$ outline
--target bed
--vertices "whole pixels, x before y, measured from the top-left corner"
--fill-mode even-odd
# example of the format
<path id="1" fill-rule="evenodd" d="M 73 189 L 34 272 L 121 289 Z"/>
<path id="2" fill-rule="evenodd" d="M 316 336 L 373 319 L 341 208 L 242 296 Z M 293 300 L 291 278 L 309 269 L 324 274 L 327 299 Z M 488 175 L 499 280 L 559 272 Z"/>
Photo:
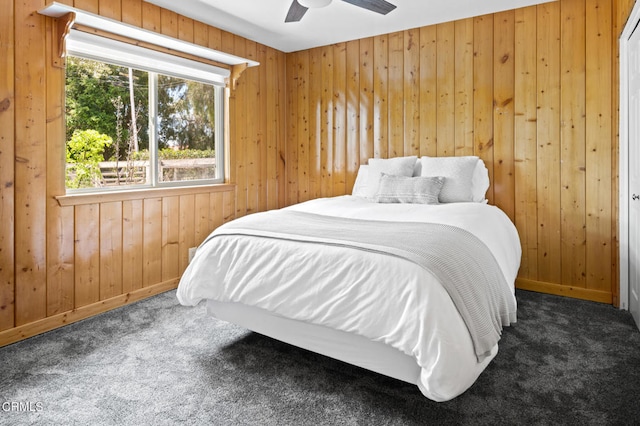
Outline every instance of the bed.
<path id="1" fill-rule="evenodd" d="M 371 159 L 368 166 L 361 166 L 352 195 L 316 199 L 278 210 L 249 215 L 220 226 L 202 243 L 180 281 L 176 297 L 182 305 L 195 305 L 205 300 L 209 314 L 273 338 L 417 385 L 426 397 L 438 402 L 453 399 L 468 389 L 497 354 L 501 329 L 517 320 L 514 284 L 520 262 L 521 251 L 517 230 L 503 211 L 485 202 L 486 168 L 478 157 L 452 157 L 453 166 L 442 159 L 403 157 L 396 159 Z"/>

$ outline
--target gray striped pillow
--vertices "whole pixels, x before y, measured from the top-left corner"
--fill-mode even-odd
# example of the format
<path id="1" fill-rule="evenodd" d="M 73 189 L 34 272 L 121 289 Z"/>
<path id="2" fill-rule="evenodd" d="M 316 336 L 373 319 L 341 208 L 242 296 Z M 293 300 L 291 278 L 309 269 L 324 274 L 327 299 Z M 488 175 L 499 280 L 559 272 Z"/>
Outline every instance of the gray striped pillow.
<path id="1" fill-rule="evenodd" d="M 391 175 L 382 173 L 378 190 L 375 197 L 375 201 L 379 203 L 405 203 L 428 204 L 439 204 L 438 198 L 445 181 L 445 177 L 411 177 Z"/>

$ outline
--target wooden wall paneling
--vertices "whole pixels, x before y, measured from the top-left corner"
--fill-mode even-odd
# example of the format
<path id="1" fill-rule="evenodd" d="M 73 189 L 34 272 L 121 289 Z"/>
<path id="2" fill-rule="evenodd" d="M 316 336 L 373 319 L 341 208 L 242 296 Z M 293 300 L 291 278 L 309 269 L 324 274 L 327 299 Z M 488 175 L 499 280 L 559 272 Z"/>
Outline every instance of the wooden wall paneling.
<path id="1" fill-rule="evenodd" d="M 612 291 L 611 284 L 612 237 L 611 232 L 612 212 L 611 207 L 613 194 L 612 189 L 611 148 L 612 119 L 611 102 L 611 86 L 612 76 L 611 61 L 613 41 L 611 32 L 612 24 L 612 9 L 610 0 L 587 0 L 585 24 L 586 32 L 586 109 L 586 159 L 586 238 L 586 288 L 600 291 Z"/>
<path id="2" fill-rule="evenodd" d="M 142 28 L 147 29 L 147 30 L 160 33 L 161 31 L 161 11 L 159 7 L 150 3 L 143 1 L 142 8 Z"/>
<path id="3" fill-rule="evenodd" d="M 277 174 L 278 196 L 278 206 L 283 208 L 286 204 L 286 188 L 287 184 L 286 171 L 286 158 L 285 153 L 286 149 L 288 125 L 286 119 L 286 109 L 287 105 L 286 100 L 286 79 L 286 55 L 281 52 L 277 54 L 280 58 L 277 66 L 279 79 L 278 82 L 278 123 L 282 123 L 278 126 L 277 153 L 277 166 L 276 170 Z"/>
<path id="4" fill-rule="evenodd" d="M 420 121 L 420 156 L 436 156 L 437 152 L 437 81 L 437 35 L 436 26 L 420 27 L 420 79 L 419 83 L 420 89 L 420 105 L 419 109 Z"/>
<path id="5" fill-rule="evenodd" d="M 333 194 L 338 195 L 344 195 L 346 190 L 346 83 L 346 43 L 339 43 L 334 46 L 333 53 L 333 68 L 334 72 L 333 87 L 333 103 L 332 107 L 333 123 L 333 177 Z"/>
<path id="6" fill-rule="evenodd" d="M 235 104 L 232 114 L 232 126 L 236 136 L 230 141 L 235 147 L 235 164 L 237 189 L 236 194 L 236 217 L 244 216 L 247 212 L 248 194 L 247 167 L 248 167 L 247 160 L 249 139 L 248 132 L 248 86 L 248 78 L 250 71 L 249 69 L 240 77 L 234 90 Z M 242 57 L 246 57 L 246 41 L 240 37 L 234 36 L 233 50 L 235 54 Z"/>
<path id="7" fill-rule="evenodd" d="M 213 231 L 216 228 L 224 223 L 224 193 L 219 192 L 209 193 L 209 232 Z M 206 238 L 206 235 L 203 237 Z"/>
<path id="8" fill-rule="evenodd" d="M 308 111 L 309 119 L 308 126 L 309 130 L 308 134 L 309 148 L 309 198 L 314 199 L 319 198 L 322 193 L 322 177 L 323 173 L 322 156 L 323 149 L 322 130 L 322 122 L 323 118 L 322 107 L 322 91 L 323 86 L 320 82 L 322 77 L 322 51 L 318 48 L 309 50 L 309 91 L 308 95 L 309 99 L 309 106 Z"/>
<path id="9" fill-rule="evenodd" d="M 277 162 L 276 169 L 278 208 L 286 206 L 286 187 L 287 183 L 286 176 L 286 171 L 285 154 L 287 139 L 287 125 L 286 109 L 287 105 L 286 100 L 286 55 L 278 51 L 277 55 L 279 58 L 275 67 L 279 77 L 277 93 L 278 104 L 277 115 L 277 123 L 281 123 L 277 127 L 277 140 L 276 149 L 277 155 L 276 160 Z"/>
<path id="10" fill-rule="evenodd" d="M 47 231 L 48 235 L 47 242 L 47 316 L 55 315 L 73 309 L 74 305 L 74 244 L 73 240 L 74 228 L 74 210 L 72 206 L 62 207 L 52 204 L 56 201 L 50 198 L 47 203 Z"/>
<path id="11" fill-rule="evenodd" d="M 360 164 L 366 164 L 367 160 L 374 156 L 374 136 L 373 132 L 374 114 L 374 41 L 372 37 L 359 40 L 360 53 L 359 64 L 359 83 L 360 87 L 359 92 L 359 133 L 360 139 L 359 154 Z"/>
<path id="12" fill-rule="evenodd" d="M 297 96 L 298 100 L 295 114 L 297 122 L 296 126 L 297 132 L 297 139 L 296 144 L 298 164 L 297 171 L 297 201 L 302 202 L 310 199 L 310 175 L 309 128 L 310 101 L 309 96 L 310 91 L 309 84 L 309 51 L 302 51 L 296 56 Z"/>
<path id="13" fill-rule="evenodd" d="M 143 210 L 143 200 L 129 200 L 122 203 L 122 290 L 124 294 L 142 288 L 143 282 L 143 265 L 144 259 L 143 236 L 144 223 Z"/>
<path id="14" fill-rule="evenodd" d="M 561 184 L 561 238 L 562 260 L 562 284 L 567 286 L 586 287 L 586 240 L 585 229 L 586 225 L 585 196 L 586 185 L 585 174 L 585 144 L 586 140 L 585 99 L 585 0 L 564 0 L 560 3 L 561 9 L 561 85 L 560 98 L 561 124 L 560 128 L 561 146 L 560 158 Z"/>
<path id="15" fill-rule="evenodd" d="M 142 27 L 143 4 L 143 0 L 123 0 L 122 5 L 122 22 L 135 26 Z"/>
<path id="16" fill-rule="evenodd" d="M 455 22 L 440 24 L 436 25 L 437 39 L 437 123 L 436 149 L 438 156 L 451 156 L 455 154 L 455 59 Z"/>
<path id="17" fill-rule="evenodd" d="M 20 60 L 15 63 L 15 208 L 20 213 L 15 215 L 15 316 L 16 326 L 35 321 L 46 316 L 46 117 L 46 92 L 43 83 L 46 79 L 45 49 L 46 45 L 45 17 L 34 12 L 44 6 L 44 0 L 29 0 L 15 3 L 15 51 L 20 53 Z"/>
<path id="18" fill-rule="evenodd" d="M 217 206 L 211 202 L 212 198 L 211 193 L 195 194 L 194 205 L 194 216 L 195 220 L 194 227 L 194 240 L 192 246 L 198 247 L 214 228 L 212 219 L 215 215 L 215 211 L 219 210 L 221 219 L 222 205 L 222 197 L 220 196 L 219 204 Z M 220 218 L 220 224 L 223 222 Z"/>
<path id="19" fill-rule="evenodd" d="M 612 4 L 612 35 L 614 40 L 618 39 L 624 27 L 635 4 L 636 0 L 615 0 L 611 2 Z"/>
<path id="20" fill-rule="evenodd" d="M 493 111 L 494 117 L 494 162 L 493 166 L 494 172 L 494 203 L 504 211 L 513 222 L 515 214 L 514 201 L 515 197 L 514 180 L 514 10 L 503 12 L 494 15 L 494 105 Z"/>
<path id="21" fill-rule="evenodd" d="M 374 37 L 374 112 L 373 132 L 374 150 L 372 157 L 379 158 L 388 158 L 388 97 L 389 93 L 388 72 L 389 51 L 388 46 L 388 35 L 381 35 Z"/>
<path id="22" fill-rule="evenodd" d="M 244 76 L 246 84 L 246 89 L 245 93 L 246 99 L 244 105 L 246 112 L 246 128 L 247 132 L 246 143 L 246 166 L 245 164 L 247 195 L 247 214 L 259 211 L 258 196 L 258 192 L 259 180 L 261 175 L 260 152 L 262 142 L 260 136 L 260 117 L 262 113 L 259 107 L 260 92 L 259 81 L 259 74 L 262 70 L 258 67 L 252 67 L 244 72 Z M 246 40 L 245 47 L 246 58 L 253 60 L 257 60 L 257 50 L 255 42 Z"/>
<path id="23" fill-rule="evenodd" d="M 167 9 L 161 8 L 160 13 L 160 32 L 165 35 L 175 38 L 178 38 L 178 23 L 179 15 L 176 13 Z"/>
<path id="24" fill-rule="evenodd" d="M 229 192 L 225 192 L 223 195 L 223 222 L 225 223 L 230 221 L 236 218 L 235 213 L 235 198 L 233 193 Z"/>
<path id="25" fill-rule="evenodd" d="M 322 84 L 321 95 L 321 111 L 320 132 L 322 144 L 321 161 L 322 168 L 321 181 L 321 196 L 325 197 L 334 195 L 333 185 L 334 143 L 333 136 L 333 112 L 334 76 L 333 67 L 334 65 L 333 50 L 331 46 L 321 47 L 321 80 Z"/>
<path id="26" fill-rule="evenodd" d="M 99 211 L 99 235 L 100 283 L 99 287 L 100 291 L 100 300 L 104 300 L 122 294 L 122 260 L 123 256 L 122 249 L 123 238 L 122 233 L 122 225 L 123 221 L 122 208 L 122 202 L 110 202 L 108 203 L 101 203 Z"/>
<path id="27" fill-rule="evenodd" d="M 360 42 L 357 40 L 346 43 L 346 74 L 347 78 L 346 99 L 346 180 L 345 185 L 346 193 L 351 194 L 356 177 L 360 162 L 360 125 L 359 121 L 360 101 Z"/>
<path id="28" fill-rule="evenodd" d="M 180 196 L 162 197 L 162 214 L 161 229 L 157 229 L 162 237 L 161 280 L 166 281 L 173 278 L 179 277 L 180 273 Z"/>
<path id="29" fill-rule="evenodd" d="M 559 283 L 561 279 L 560 218 L 560 142 L 560 2 L 553 2 L 537 5 L 537 92 L 538 106 L 537 129 L 537 180 L 538 238 L 538 280 L 551 283 Z"/>
<path id="30" fill-rule="evenodd" d="M 288 94 L 287 113 L 287 134 L 286 159 L 287 202 L 288 205 L 298 203 L 298 168 L 297 147 L 299 143 L 297 114 L 298 110 L 299 95 L 298 72 L 297 62 L 299 53 L 296 54 L 288 55 L 286 61 L 286 74 L 288 82 L 287 87 Z"/>
<path id="31" fill-rule="evenodd" d="M 259 149 L 257 159 L 259 170 L 259 175 L 257 185 L 258 211 L 267 211 L 269 203 L 268 199 L 269 195 L 269 176 L 268 174 L 269 164 L 275 161 L 274 157 L 268 157 L 269 136 L 267 112 L 270 109 L 275 109 L 276 105 L 269 106 L 268 102 L 269 94 L 268 73 L 267 64 L 268 60 L 267 47 L 259 44 L 256 46 L 257 60 L 260 64 L 261 69 L 257 69 L 258 79 L 258 94 L 257 92 L 259 113 L 258 118 L 258 131 Z"/>
<path id="32" fill-rule="evenodd" d="M 196 207 L 196 196 L 192 194 L 180 196 L 179 201 L 179 243 L 178 247 L 179 253 L 179 277 L 184 272 L 189 262 L 188 255 L 189 249 L 196 246 L 196 226 L 199 226 L 199 221 L 206 221 L 200 218 L 198 209 Z"/>
<path id="33" fill-rule="evenodd" d="M 455 22 L 455 83 L 455 92 L 454 96 L 455 102 L 455 119 L 454 132 L 455 146 L 454 151 L 456 156 L 474 155 L 473 102 L 473 67 L 473 18 L 461 20 Z"/>
<path id="34" fill-rule="evenodd" d="M 279 114 L 280 107 L 278 94 L 279 90 L 279 86 L 277 82 L 280 79 L 278 71 L 277 60 L 278 62 L 277 53 L 274 49 L 268 48 L 262 66 L 267 70 L 263 74 L 265 76 L 265 81 L 261 80 L 261 84 L 263 96 L 266 102 L 263 113 L 266 120 L 266 124 L 265 135 L 266 139 L 263 150 L 267 149 L 263 154 L 266 161 L 266 178 L 267 210 L 275 209 L 279 207 L 278 198 L 278 164 L 280 160 L 278 152 L 278 141 L 279 135 L 278 128 L 282 118 Z"/>
<path id="35" fill-rule="evenodd" d="M 404 34 L 401 32 L 395 32 L 388 35 L 388 133 L 388 158 L 403 156 L 405 147 L 404 142 L 405 103 L 404 94 Z"/>
<path id="36" fill-rule="evenodd" d="M 208 47 L 212 49 L 219 50 L 223 50 L 222 39 L 222 35 L 223 31 L 217 28 L 208 27 Z"/>
<path id="37" fill-rule="evenodd" d="M 413 29 L 404 31 L 404 40 L 403 53 L 404 91 L 403 95 L 404 101 L 404 156 L 414 155 L 420 156 L 420 142 L 419 138 L 420 122 L 420 35 L 419 29 Z"/>
<path id="38" fill-rule="evenodd" d="M 483 159 L 488 170 L 491 184 L 486 195 L 490 203 L 494 202 L 493 190 L 494 186 L 493 159 L 493 83 L 493 38 L 494 32 L 493 15 L 486 15 L 474 18 L 474 60 L 473 64 L 474 86 L 474 153 Z"/>
<path id="39" fill-rule="evenodd" d="M 15 15 L 14 2 L 9 2 L 0 15 L 0 67 L 3 71 L 0 75 L 0 331 L 9 329 L 14 326 L 14 293 L 15 289 L 14 270 L 15 253 L 14 248 L 14 192 L 15 184 L 14 179 L 15 163 L 15 91 L 14 56 L 15 52 L 14 25 Z"/>
<path id="40" fill-rule="evenodd" d="M 102 16 L 116 20 L 120 21 L 122 18 L 122 4 L 121 0 L 99 0 L 99 4 L 98 13 Z"/>
<path id="41" fill-rule="evenodd" d="M 47 69 L 46 94 L 47 118 L 46 122 L 47 132 L 47 160 L 47 226 L 47 265 L 46 269 L 47 279 L 47 316 L 53 315 L 73 309 L 74 305 L 74 276 L 73 272 L 74 252 L 74 214 L 73 207 L 60 207 L 54 197 L 65 193 L 65 172 L 64 157 L 58 154 L 64 151 L 65 136 L 63 116 L 64 92 L 64 69 L 50 66 Z M 46 46 L 53 46 L 53 19 L 46 19 L 47 37 Z M 45 64 L 52 64 L 54 52 L 52 48 L 46 48 L 46 53 Z M 67 4 L 72 3 L 67 0 Z"/>
<path id="42" fill-rule="evenodd" d="M 522 256 L 519 276 L 537 281 L 537 262 L 538 258 L 537 247 L 538 228 L 537 211 L 537 89 L 536 83 L 537 77 L 536 50 L 529 47 L 536 44 L 537 18 L 537 7 L 522 8 L 515 11 L 515 26 L 514 30 L 515 44 L 514 71 L 515 75 L 514 86 L 515 95 L 514 100 L 514 144 L 515 224 L 518 229 L 522 247 Z"/>
<path id="43" fill-rule="evenodd" d="M 192 43 L 194 42 L 194 23 L 193 19 L 188 18 L 182 15 L 179 15 L 178 22 L 178 39 L 186 41 Z"/>
<path id="44" fill-rule="evenodd" d="M 209 45 L 209 33 L 208 29 L 209 27 L 205 24 L 201 22 L 197 21 L 193 21 L 194 31 L 194 35 L 193 42 L 198 45 L 208 47 Z"/>
<path id="45" fill-rule="evenodd" d="M 163 236 L 163 198 L 152 198 L 143 200 L 143 280 L 142 278 L 143 287 L 147 287 L 157 283 L 162 282 L 163 272 L 163 242 L 167 238 Z"/>
<path id="46" fill-rule="evenodd" d="M 75 309 L 100 301 L 100 243 L 99 234 L 95 231 L 100 228 L 100 205 L 96 204 L 84 204 L 75 207 L 75 229 L 74 233 L 75 249 L 75 278 L 74 282 L 75 286 L 74 297 Z"/>
<path id="47" fill-rule="evenodd" d="M 275 92 L 273 95 L 276 107 L 275 114 L 270 115 L 278 124 L 274 133 L 276 136 L 275 143 L 275 175 L 271 175 L 275 182 L 274 190 L 275 192 L 275 198 L 278 208 L 286 206 L 287 197 L 286 155 L 287 135 L 288 128 L 286 111 L 287 105 L 287 83 L 285 78 L 287 68 L 286 57 L 284 53 L 271 49 L 275 62 L 270 67 L 274 72 L 269 75 L 274 77 L 276 81 L 274 85 L 272 79 L 269 80 L 269 85 Z"/>
<path id="48" fill-rule="evenodd" d="M 88 12 L 95 13 L 95 14 L 99 13 L 99 0 L 74 0 L 74 7 Z M 109 1 L 107 0 L 102 0 L 105 1 Z"/>
<path id="49" fill-rule="evenodd" d="M 223 223 L 226 223 L 236 218 L 235 213 L 236 210 L 235 205 L 235 195 L 231 192 L 223 192 Z"/>

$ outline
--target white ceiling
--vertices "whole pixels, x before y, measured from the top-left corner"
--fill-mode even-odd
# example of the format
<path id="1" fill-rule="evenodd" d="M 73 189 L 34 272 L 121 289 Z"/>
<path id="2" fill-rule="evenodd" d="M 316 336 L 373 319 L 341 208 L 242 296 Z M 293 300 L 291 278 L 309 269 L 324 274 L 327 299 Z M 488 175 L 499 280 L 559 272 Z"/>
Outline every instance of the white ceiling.
<path id="1" fill-rule="evenodd" d="M 146 1 L 216 27 L 286 52 L 290 52 L 383 34 L 507 10 L 555 0 L 387 0 L 398 7 L 385 16 L 357 7 L 340 0 L 333 0 L 329 6 L 319 9 L 309 9 L 300 22 L 286 23 L 284 21 L 292 0 L 144 0 Z"/>

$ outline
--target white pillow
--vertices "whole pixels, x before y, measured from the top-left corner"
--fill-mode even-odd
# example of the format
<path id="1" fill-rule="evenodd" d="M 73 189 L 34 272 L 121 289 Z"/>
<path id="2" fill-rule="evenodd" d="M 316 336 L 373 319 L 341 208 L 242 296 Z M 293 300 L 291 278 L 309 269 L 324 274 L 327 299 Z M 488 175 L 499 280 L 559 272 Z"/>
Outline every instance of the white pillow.
<path id="1" fill-rule="evenodd" d="M 383 173 L 381 177 L 378 191 L 374 200 L 379 203 L 405 203 L 428 204 L 439 204 L 438 198 L 445 180 L 443 177 L 411 177 L 390 175 Z"/>
<path id="2" fill-rule="evenodd" d="M 422 168 L 421 161 L 417 160 L 415 164 L 413 174 L 412 176 L 415 177 L 421 176 L 421 172 Z"/>
<path id="3" fill-rule="evenodd" d="M 429 177 L 440 176 L 445 177 L 445 181 L 439 196 L 440 203 L 465 202 L 470 202 L 474 201 L 474 194 L 472 190 L 472 182 L 475 169 L 478 162 L 479 158 L 475 156 L 449 157 L 421 157 L 422 168 L 421 175 Z"/>
<path id="4" fill-rule="evenodd" d="M 486 193 L 490 185 L 488 170 L 483 160 L 478 157 L 478 161 L 474 170 L 472 181 L 472 186 L 473 200 L 471 201 L 478 202 L 486 202 Z"/>
<path id="5" fill-rule="evenodd" d="M 368 175 L 365 193 L 367 198 L 373 199 L 375 197 L 378 190 L 381 174 L 384 173 L 391 175 L 411 177 L 413 175 L 415 164 L 417 160 L 417 156 L 412 156 L 408 157 L 400 157 L 387 159 L 373 158 L 369 159 L 368 164 Z"/>
<path id="6" fill-rule="evenodd" d="M 366 192 L 368 176 L 369 172 L 368 165 L 360 165 L 357 174 L 352 191 L 352 196 L 366 197 Z"/>

